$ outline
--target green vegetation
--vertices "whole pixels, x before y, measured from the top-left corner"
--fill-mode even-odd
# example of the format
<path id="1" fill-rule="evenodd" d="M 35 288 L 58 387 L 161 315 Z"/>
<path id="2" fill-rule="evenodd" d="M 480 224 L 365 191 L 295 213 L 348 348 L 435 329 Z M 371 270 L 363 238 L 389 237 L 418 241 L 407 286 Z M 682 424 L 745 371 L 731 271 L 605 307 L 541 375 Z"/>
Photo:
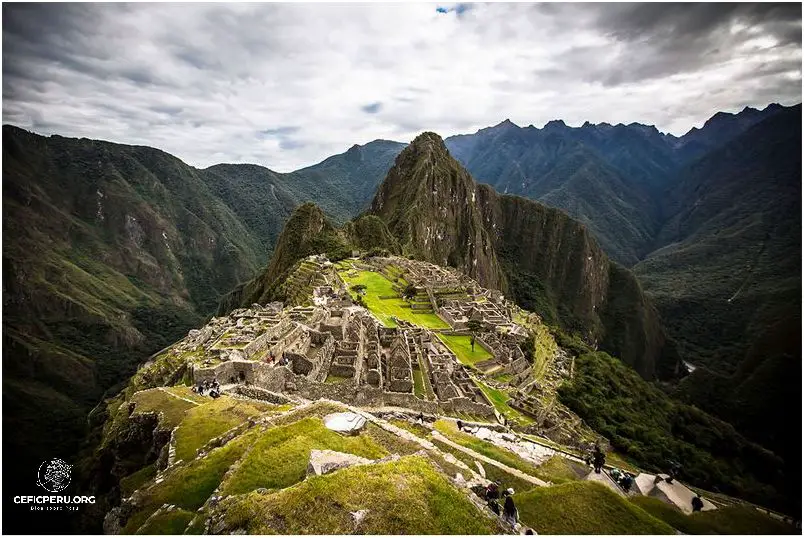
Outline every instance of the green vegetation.
<path id="1" fill-rule="evenodd" d="M 601 484 L 588 481 L 579 481 L 550 487 L 536 488 L 524 493 L 515 493 L 514 498 L 522 524 L 530 527 L 540 534 L 623 534 L 627 535 L 640 534 L 676 534 L 672 528 L 629 502 Z"/>
<path id="2" fill-rule="evenodd" d="M 511 397 L 505 392 L 488 386 L 475 378 L 475 383 L 491 402 L 497 411 L 511 421 L 521 425 L 525 425 L 533 423 L 533 419 L 508 405 L 507 402 Z"/>
<path id="3" fill-rule="evenodd" d="M 233 399 L 228 396 L 224 395 L 217 399 L 211 399 L 203 405 L 189 410 L 175 433 L 176 443 L 176 458 L 187 461 L 194 458 L 198 449 L 202 447 L 213 438 L 246 421 L 249 417 L 253 417 L 276 408 L 272 405 Z"/>
<path id="4" fill-rule="evenodd" d="M 172 471 L 161 483 L 152 485 L 146 491 L 138 510 L 130 517 L 122 531 L 123 534 L 132 534 L 137 531 L 147 518 L 164 504 L 172 504 L 192 512 L 200 508 L 220 483 L 225 473 L 234 462 L 238 460 L 255 440 L 259 432 L 256 428 L 242 435 L 220 448 L 214 450 L 207 456 L 181 465 Z"/>
<path id="5" fill-rule="evenodd" d="M 159 388 L 154 388 L 137 393 L 130 400 L 136 404 L 135 413 L 155 412 L 161 414 L 161 420 L 160 425 L 166 429 L 171 429 L 179 424 L 184 418 L 186 412 L 190 409 L 197 407 L 190 403 L 176 397 Z"/>
<path id="6" fill-rule="evenodd" d="M 192 512 L 178 509 L 160 513 L 149 519 L 136 533 L 140 535 L 170 535 L 183 534 L 185 529 L 194 516 Z"/>
<path id="7" fill-rule="evenodd" d="M 295 487 L 274 493 L 260 494 L 255 492 L 225 501 L 226 523 L 229 529 L 244 528 L 251 534 L 279 533 L 284 534 L 465 534 L 489 534 L 498 532 L 498 525 L 472 505 L 462 492 L 453 487 L 427 460 L 419 457 L 406 457 L 395 462 L 379 465 L 353 467 L 328 475 L 312 477 Z M 351 513 L 365 509 L 369 511 L 356 529 Z"/>
<path id="8" fill-rule="evenodd" d="M 189 386 L 181 385 L 177 385 L 172 387 L 164 387 L 165 390 L 179 397 L 191 400 L 199 404 L 210 402 L 210 397 L 193 392 Z"/>
<path id="9" fill-rule="evenodd" d="M 474 368 L 477 363 L 493 358 L 492 355 L 484 348 L 480 344 L 476 344 L 473 351 L 471 345 L 471 336 L 467 335 L 455 335 L 437 334 L 438 338 L 453 352 L 461 363 Z"/>
<path id="10" fill-rule="evenodd" d="M 420 437 L 425 439 L 429 439 L 431 430 L 425 426 L 417 423 L 412 423 L 406 420 L 396 419 L 391 419 L 389 422 L 394 425 L 401 428 L 406 430 Z"/>
<path id="11" fill-rule="evenodd" d="M 125 498 L 129 496 L 156 475 L 156 464 L 151 464 L 121 479 L 120 484 L 121 496 Z"/>
<path id="12" fill-rule="evenodd" d="M 492 376 L 492 380 L 493 379 L 498 382 L 501 383 L 507 384 L 508 383 L 512 380 L 514 376 L 510 374 L 506 373 L 497 373 Z"/>
<path id="13" fill-rule="evenodd" d="M 262 435 L 240 464 L 234 473 L 222 486 L 223 493 L 229 495 L 249 492 L 257 488 L 280 489 L 288 487 L 304 479 L 311 449 L 325 449 L 349 453 L 372 459 L 377 459 L 387 455 L 387 451 L 366 435 L 351 437 L 343 436 L 326 428 L 321 420 L 313 418 L 306 418 L 291 425 L 271 428 Z"/>
<path id="14" fill-rule="evenodd" d="M 638 496 L 630 499 L 631 502 L 656 518 L 665 522 L 682 533 L 700 535 L 706 534 L 755 535 L 800 534 L 792 526 L 764 514 L 749 505 L 724 507 L 713 511 L 700 512 L 689 515 L 684 514 L 678 508 L 655 498 Z"/>
<path id="15" fill-rule="evenodd" d="M 352 380 L 352 377 L 348 377 L 340 376 L 330 373 L 328 373 L 326 380 L 325 378 L 325 383 L 334 384 L 339 384 L 347 382 Z"/>
<path id="16" fill-rule="evenodd" d="M 352 270 L 339 271 L 340 275 L 350 288 L 356 285 L 362 285 L 366 286 L 363 298 L 367 308 L 387 327 L 395 327 L 396 324 L 391 317 L 395 317 L 422 327 L 433 329 L 440 329 L 449 328 L 449 325 L 433 313 L 416 313 L 411 309 L 409 304 L 401 298 L 399 293 L 394 287 L 394 283 L 381 274 L 373 271 L 357 271 L 357 276 L 351 278 L 348 273 Z M 383 299 L 380 297 L 390 297 L 391 296 L 396 298 Z M 357 298 L 357 294 L 353 293 L 353 297 Z"/>
<path id="17" fill-rule="evenodd" d="M 417 368 L 413 369 L 414 392 L 415 396 L 423 399 L 425 396 L 425 389 L 424 384 L 423 375 L 421 370 Z"/>
<path id="18" fill-rule="evenodd" d="M 670 460 L 680 461 L 683 466 L 683 480 L 708 489 L 716 487 L 721 491 L 762 504 L 778 505 L 783 502 L 779 495 L 778 485 L 782 477 L 782 464 L 778 457 L 743 438 L 729 425 L 693 407 L 673 400 L 653 385 L 645 381 L 633 370 L 603 352 L 583 354 L 576 359 L 574 379 L 559 388 L 559 398 L 597 432 L 609 439 L 617 450 L 645 468 L 665 472 Z"/>

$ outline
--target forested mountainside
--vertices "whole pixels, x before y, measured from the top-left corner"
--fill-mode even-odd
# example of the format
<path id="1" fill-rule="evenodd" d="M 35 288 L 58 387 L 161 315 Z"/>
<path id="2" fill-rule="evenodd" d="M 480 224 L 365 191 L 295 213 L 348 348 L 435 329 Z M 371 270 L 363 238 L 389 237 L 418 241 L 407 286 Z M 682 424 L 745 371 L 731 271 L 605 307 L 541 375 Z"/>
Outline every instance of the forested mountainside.
<path id="1" fill-rule="evenodd" d="M 684 169 L 666 204 L 670 215 L 656 241 L 665 246 L 652 253 L 634 269 L 663 316 L 668 331 L 679 342 L 682 355 L 699 368 L 680 385 L 680 393 L 690 401 L 733 422 L 739 428 L 778 452 L 800 451 L 800 407 L 788 405 L 801 399 L 801 106 L 790 108 L 756 125 L 737 138 Z"/>
<path id="2" fill-rule="evenodd" d="M 4 428 L 16 433 L 5 437 L 4 449 L 19 454 L 20 464 L 6 471 L 4 480 L 13 481 L 15 469 L 26 473 L 47 458 L 75 453 L 88 425 L 86 415 L 107 391 L 126 381 L 145 358 L 179 338 L 213 314 L 222 295 L 254 275 L 266 263 L 287 217 L 296 206 L 310 200 L 318 201 L 338 223 L 352 217 L 367 201 L 350 195 L 353 181 L 357 193 L 371 183 L 388 145 L 384 141 L 357 147 L 297 173 L 280 174 L 256 165 L 218 165 L 201 171 L 158 149 L 83 139 L 40 136 L 12 126 L 3 126 L 3 248 Z M 347 164 L 348 171 L 334 173 Z M 364 168 L 352 166 L 368 161 Z"/>
<path id="3" fill-rule="evenodd" d="M 654 240 L 663 222 L 665 191 L 674 184 L 680 169 L 687 163 L 718 147 L 760 121 L 785 109 L 778 105 L 770 105 L 761 111 L 748 107 L 738 114 L 719 112 L 707 121 L 701 129 L 694 128 L 682 137 L 662 134 L 653 126 L 635 123 L 614 125 L 586 123 L 578 128 L 569 127 L 559 120 L 549 122 L 541 130 L 533 126 L 520 127 L 507 120 L 493 127 L 482 129 L 473 134 L 448 137 L 445 142 L 450 152 L 478 181 L 489 184 L 501 193 L 518 194 L 564 210 L 571 216 L 586 224 L 609 256 L 629 268 L 655 248 Z"/>

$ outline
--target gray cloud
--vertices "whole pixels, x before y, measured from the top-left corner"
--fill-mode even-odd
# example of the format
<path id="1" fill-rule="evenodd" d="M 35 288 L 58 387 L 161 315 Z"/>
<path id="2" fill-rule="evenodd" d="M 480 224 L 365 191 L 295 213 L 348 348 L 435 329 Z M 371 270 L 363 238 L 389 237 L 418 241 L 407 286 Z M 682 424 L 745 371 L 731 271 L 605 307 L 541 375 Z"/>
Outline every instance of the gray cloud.
<path id="1" fill-rule="evenodd" d="M 376 114 L 381 110 L 382 106 L 382 102 L 375 102 L 370 104 L 362 106 L 361 109 L 364 112 L 370 114 Z"/>
<path id="2" fill-rule="evenodd" d="M 788 104 L 801 102 L 801 4 L 443 4 L 380 5 L 280 4 L 13 4 L 3 4 L 3 121 L 48 134 L 89 137 L 159 147 L 198 167 L 221 162 L 256 162 L 284 172 L 308 165 L 351 146 L 380 138 L 408 141 L 424 129 L 447 136 L 493 125 L 507 117 L 521 125 L 538 125 L 559 117 L 571 125 L 593 122 L 654 124 L 663 131 L 681 134 L 720 110 L 737 111 L 746 106 L 763 107 L 772 101 Z"/>

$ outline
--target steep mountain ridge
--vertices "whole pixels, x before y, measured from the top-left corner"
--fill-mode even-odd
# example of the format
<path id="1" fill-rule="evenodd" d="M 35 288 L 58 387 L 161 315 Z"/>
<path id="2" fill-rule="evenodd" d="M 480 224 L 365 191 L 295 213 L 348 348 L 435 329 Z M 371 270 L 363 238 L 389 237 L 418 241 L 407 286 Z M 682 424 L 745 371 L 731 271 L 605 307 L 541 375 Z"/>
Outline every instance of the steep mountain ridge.
<path id="1" fill-rule="evenodd" d="M 449 137 L 444 141 L 452 154 L 479 181 L 492 185 L 498 192 L 521 195 L 561 209 L 588 226 L 609 256 L 628 267 L 637 263 L 656 247 L 655 237 L 668 215 L 663 205 L 667 190 L 672 188 L 683 166 L 724 144 L 757 123 L 789 107 L 773 104 L 760 111 L 748 107 L 738 114 L 718 112 L 700 128 L 694 128 L 681 138 L 661 133 L 653 126 L 636 123 L 611 125 L 585 123 L 580 127 L 570 127 L 560 120 L 550 121 L 541 129 L 532 126 L 520 127 L 508 120 L 475 133 Z"/>

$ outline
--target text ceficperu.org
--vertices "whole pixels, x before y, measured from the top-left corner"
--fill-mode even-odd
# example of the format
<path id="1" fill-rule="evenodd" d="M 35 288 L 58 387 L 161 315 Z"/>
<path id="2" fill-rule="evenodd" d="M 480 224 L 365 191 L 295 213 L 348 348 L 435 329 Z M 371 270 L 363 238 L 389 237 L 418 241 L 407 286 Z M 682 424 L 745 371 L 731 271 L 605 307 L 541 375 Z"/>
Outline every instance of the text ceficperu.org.
<path id="1" fill-rule="evenodd" d="M 17 504 L 90 504 L 95 504 L 95 496 L 68 496 L 52 495 L 50 496 L 14 496 L 14 503 Z"/>

